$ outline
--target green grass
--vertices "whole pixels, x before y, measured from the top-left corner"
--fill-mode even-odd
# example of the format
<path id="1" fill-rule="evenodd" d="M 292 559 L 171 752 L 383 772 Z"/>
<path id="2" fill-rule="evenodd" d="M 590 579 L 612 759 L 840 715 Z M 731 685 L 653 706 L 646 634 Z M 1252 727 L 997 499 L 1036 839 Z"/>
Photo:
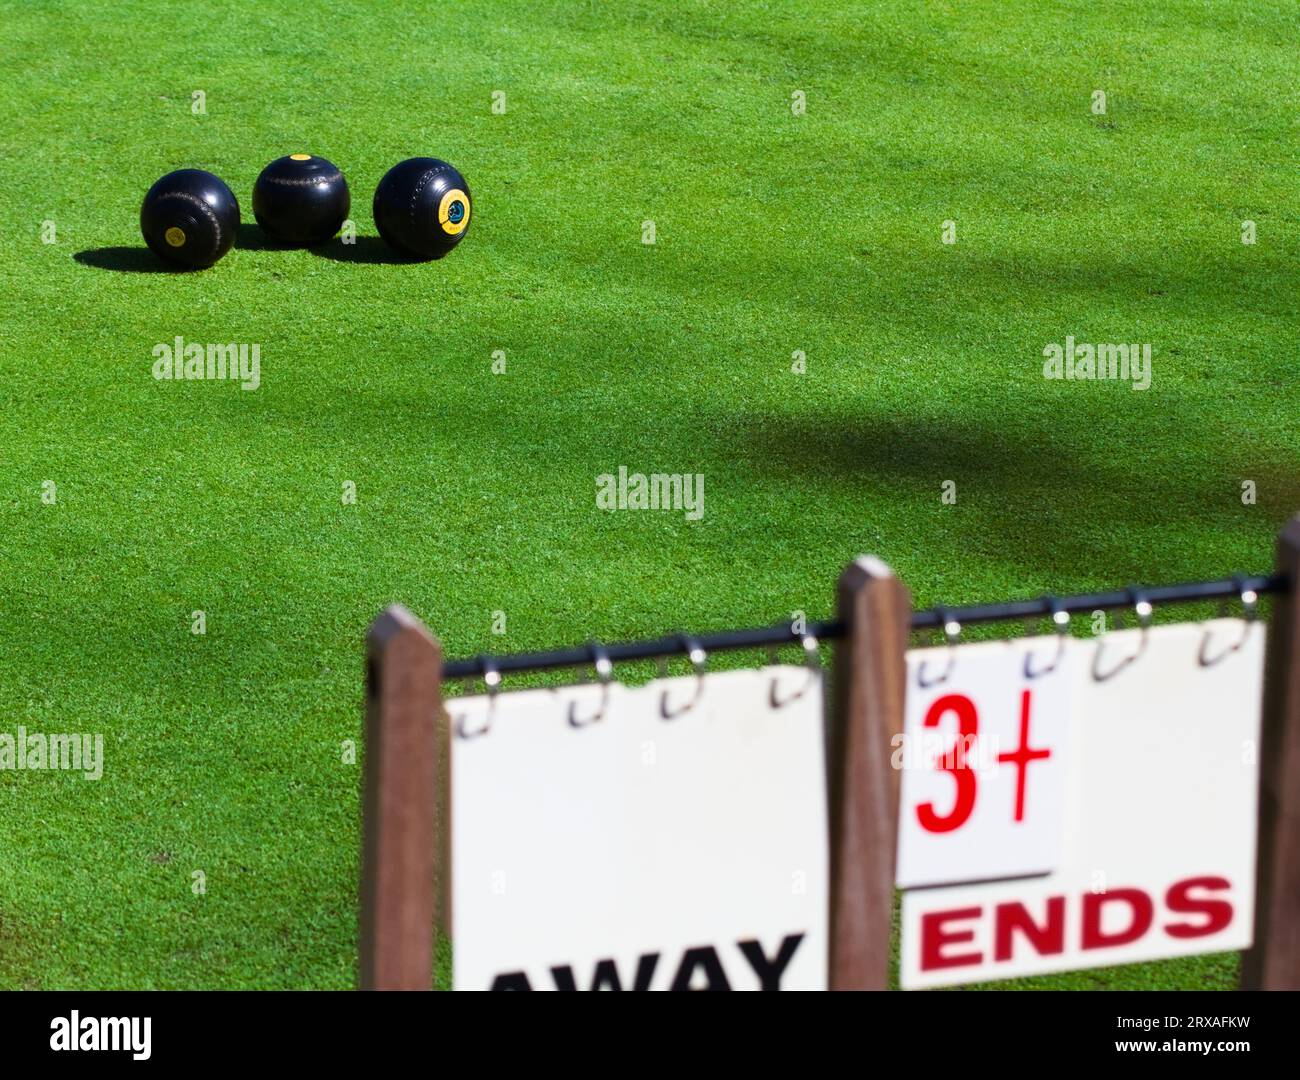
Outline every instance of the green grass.
<path id="1" fill-rule="evenodd" d="M 359 770 L 340 749 L 360 736 L 361 644 L 368 620 L 393 599 L 421 614 L 454 655 L 776 621 L 797 609 L 825 615 L 840 566 L 861 551 L 884 556 L 928 605 L 1267 568 L 1276 527 L 1300 506 L 1300 395 L 1297 385 L 1296 8 L 1277 1 L 812 4 L 588 3 L 289 4 L 2 1 L 0 177 L 0 730 L 102 731 L 107 745 L 104 780 L 0 772 L 0 985 L 15 987 L 349 987 L 354 974 Z M 142 192 L 173 167 L 204 166 L 230 182 L 251 222 L 251 184 L 267 160 L 305 148 L 346 171 L 362 243 L 320 253 L 238 248 L 210 272 L 146 273 L 136 223 Z M 387 166 L 415 153 L 448 157 L 468 176 L 477 202 L 467 241 L 437 264 L 391 265 L 373 238 L 369 198 Z M 151 347 L 174 338 L 260 343 L 262 388 L 153 381 Z M 1152 388 L 1044 381 L 1041 349 L 1072 334 L 1080 341 L 1152 342 Z M 706 475 L 705 515 L 597 512 L 593 477 L 618 468 Z M 1222 957 L 1032 981 L 1037 986 L 1231 986 L 1237 960 Z M 1258 222 L 1258 244 L 1241 244 L 1242 219 Z M 1242 505 L 1241 481 L 1258 483 L 1258 504 Z M 939 243 L 944 219 L 957 221 L 957 244 Z M 1095 88 L 1109 94 L 1104 117 L 1089 111 Z M 940 503 L 943 481 L 957 481 L 957 505 Z M 194 610 L 206 611 L 207 635 L 189 633 Z M 807 375 L 791 374 L 792 351 L 807 353 Z M 191 114 L 192 91 L 206 92 L 207 115 Z"/>

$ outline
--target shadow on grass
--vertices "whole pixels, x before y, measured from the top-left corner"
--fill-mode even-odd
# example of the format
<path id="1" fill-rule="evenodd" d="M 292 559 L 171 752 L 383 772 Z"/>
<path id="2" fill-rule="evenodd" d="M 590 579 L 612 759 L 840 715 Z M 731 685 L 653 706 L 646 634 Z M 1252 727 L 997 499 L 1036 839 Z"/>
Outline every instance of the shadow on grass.
<path id="1" fill-rule="evenodd" d="M 236 249 L 255 251 L 288 251 L 297 249 L 301 245 L 294 245 L 281 241 L 267 233 L 260 225 L 249 222 L 239 224 L 235 245 Z"/>
<path id="2" fill-rule="evenodd" d="M 712 416 L 708 427 L 761 476 L 777 477 L 797 491 L 816 485 L 861 487 L 864 517 L 875 499 L 887 507 L 914 498 L 928 558 L 917 563 L 930 569 L 971 559 L 1010 566 L 1049 582 L 1146 581 L 1156 578 L 1190 578 L 1242 569 L 1239 565 L 1207 571 L 1197 556 L 1214 541 L 1225 547 L 1245 536 L 1236 476 L 1269 477 L 1272 517 L 1252 526 L 1268 531 L 1300 505 L 1300 485 L 1291 455 L 1274 448 L 1207 444 L 1204 462 L 1137 433 L 1090 444 L 1076 430 L 1032 422 L 996 424 L 996 418 L 860 416 L 846 410 L 791 416 L 769 412 Z M 882 555 L 905 565 L 916 553 L 900 536 L 881 537 Z M 939 501 L 943 483 L 954 481 L 958 502 L 947 507 Z M 1261 563 L 1254 560 L 1244 569 L 1254 573 Z"/>
<path id="3" fill-rule="evenodd" d="M 337 238 L 324 245 L 311 249 L 313 254 L 335 261 L 365 264 L 410 264 L 426 261 L 409 256 L 391 247 L 378 236 L 357 236 L 353 244 L 346 244 Z"/>
<path id="4" fill-rule="evenodd" d="M 74 253 L 73 257 L 78 263 L 99 269 L 121 272 L 150 273 L 185 273 L 185 268 L 168 264 L 155 255 L 147 247 L 130 247 L 118 246 L 90 249 Z"/>

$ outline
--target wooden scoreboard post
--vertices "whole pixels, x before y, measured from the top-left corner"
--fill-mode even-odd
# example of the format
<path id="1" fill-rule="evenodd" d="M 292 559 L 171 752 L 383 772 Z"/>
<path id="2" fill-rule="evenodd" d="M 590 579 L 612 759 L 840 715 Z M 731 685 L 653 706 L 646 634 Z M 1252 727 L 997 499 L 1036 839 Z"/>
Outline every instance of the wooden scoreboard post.
<path id="1" fill-rule="evenodd" d="M 400 605 L 390 606 L 374 621 L 368 634 L 359 965 L 359 989 L 432 989 L 438 849 L 440 693 L 441 658 L 439 646 L 416 617 Z"/>
<path id="2" fill-rule="evenodd" d="M 830 989 L 886 989 L 888 984 L 900 779 L 891 762 L 895 737 L 902 734 L 911 600 L 907 589 L 882 561 L 863 556 L 845 568 L 838 582 L 837 613 L 845 625 L 845 637 L 835 645 L 830 736 L 828 742 L 828 783 L 830 826 Z"/>
<path id="3" fill-rule="evenodd" d="M 1276 570 L 1288 580 L 1288 587 L 1274 598 L 1266 646 L 1261 730 L 1254 945 L 1243 957 L 1242 989 L 1300 989 L 1300 605 L 1296 593 L 1300 578 L 1300 516 L 1296 516 L 1279 533 Z"/>

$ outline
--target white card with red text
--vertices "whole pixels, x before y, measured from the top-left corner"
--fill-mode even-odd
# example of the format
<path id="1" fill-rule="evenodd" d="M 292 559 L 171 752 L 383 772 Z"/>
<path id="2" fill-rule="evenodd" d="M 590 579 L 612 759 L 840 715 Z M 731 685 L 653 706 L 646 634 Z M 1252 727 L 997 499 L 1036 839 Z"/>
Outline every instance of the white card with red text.
<path id="1" fill-rule="evenodd" d="M 1067 651 L 1074 654 L 1064 842 L 1060 865 L 1046 877 L 910 890 L 903 895 L 899 982 L 905 988 L 924 988 L 1248 948 L 1252 942 L 1260 716 L 1264 625 L 1222 619 L 1113 633 L 1088 641 L 1069 641 Z"/>
<path id="2" fill-rule="evenodd" d="M 908 656 L 908 681 L 903 742 L 895 750 L 895 766 L 902 765 L 902 774 L 896 885 L 906 888 L 1045 874 L 1060 866 L 1064 838 L 1070 706 L 1076 652 L 1066 639 L 1055 636 L 912 650 Z"/>

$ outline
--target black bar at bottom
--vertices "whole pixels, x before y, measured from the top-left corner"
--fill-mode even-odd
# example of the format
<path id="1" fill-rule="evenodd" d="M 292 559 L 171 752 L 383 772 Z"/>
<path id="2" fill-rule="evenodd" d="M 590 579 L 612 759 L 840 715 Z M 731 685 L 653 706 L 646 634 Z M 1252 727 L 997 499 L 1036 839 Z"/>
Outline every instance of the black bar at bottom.
<path id="1" fill-rule="evenodd" d="M 181 1067 L 199 1056 L 218 1069 L 285 1064 L 298 1074 L 327 1064 L 335 1074 L 356 1068 L 368 1074 L 397 1072 L 409 1062 L 413 1032 L 420 1031 L 435 1006 L 425 994 L 282 992 L 269 996 L 265 993 L 118 991 L 93 992 L 38 991 L 7 995 L 1 1028 L 7 1065 L 18 1075 L 44 1073 L 61 1063 L 93 1068 Z M 1284 995 L 1157 990 L 1140 992 L 1073 992 L 1063 1007 L 1059 993 L 1020 993 L 1010 1013 L 1004 993 L 873 995 L 868 1020 L 849 1034 L 827 1019 L 818 1043 L 847 1052 L 865 1039 L 875 1045 L 887 1039 L 924 1048 L 927 1064 L 968 1069 L 972 1052 L 969 1040 L 935 1038 L 936 1012 L 960 997 L 959 1016 L 965 1030 L 990 1032 L 1005 1039 L 1019 1060 L 1052 1062 L 1067 1054 L 1071 1061 L 1162 1060 L 1166 1064 L 1193 1056 L 1210 1061 L 1223 1074 L 1231 1071 L 1225 1058 L 1255 1057 L 1258 1063 L 1291 1060 L 1295 1039 L 1294 1003 Z M 127 1049 L 89 1049 L 88 1037 L 101 1017 L 127 1022 Z M 525 1066 L 537 1057 L 527 1040 L 511 1040 L 504 1059 Z M 736 1046 L 744 1061 L 750 1053 L 772 1059 L 771 1045 L 741 1038 Z M 609 1029 L 635 1034 L 631 1018 Z M 338 972 L 324 965 L 315 973 L 333 980 Z M 324 1033 L 347 1030 L 348 1038 L 330 1038 Z M 78 1035 L 75 1050 L 70 1044 L 74 1018 Z M 293 973 L 294 981 L 311 979 L 313 973 Z"/>

